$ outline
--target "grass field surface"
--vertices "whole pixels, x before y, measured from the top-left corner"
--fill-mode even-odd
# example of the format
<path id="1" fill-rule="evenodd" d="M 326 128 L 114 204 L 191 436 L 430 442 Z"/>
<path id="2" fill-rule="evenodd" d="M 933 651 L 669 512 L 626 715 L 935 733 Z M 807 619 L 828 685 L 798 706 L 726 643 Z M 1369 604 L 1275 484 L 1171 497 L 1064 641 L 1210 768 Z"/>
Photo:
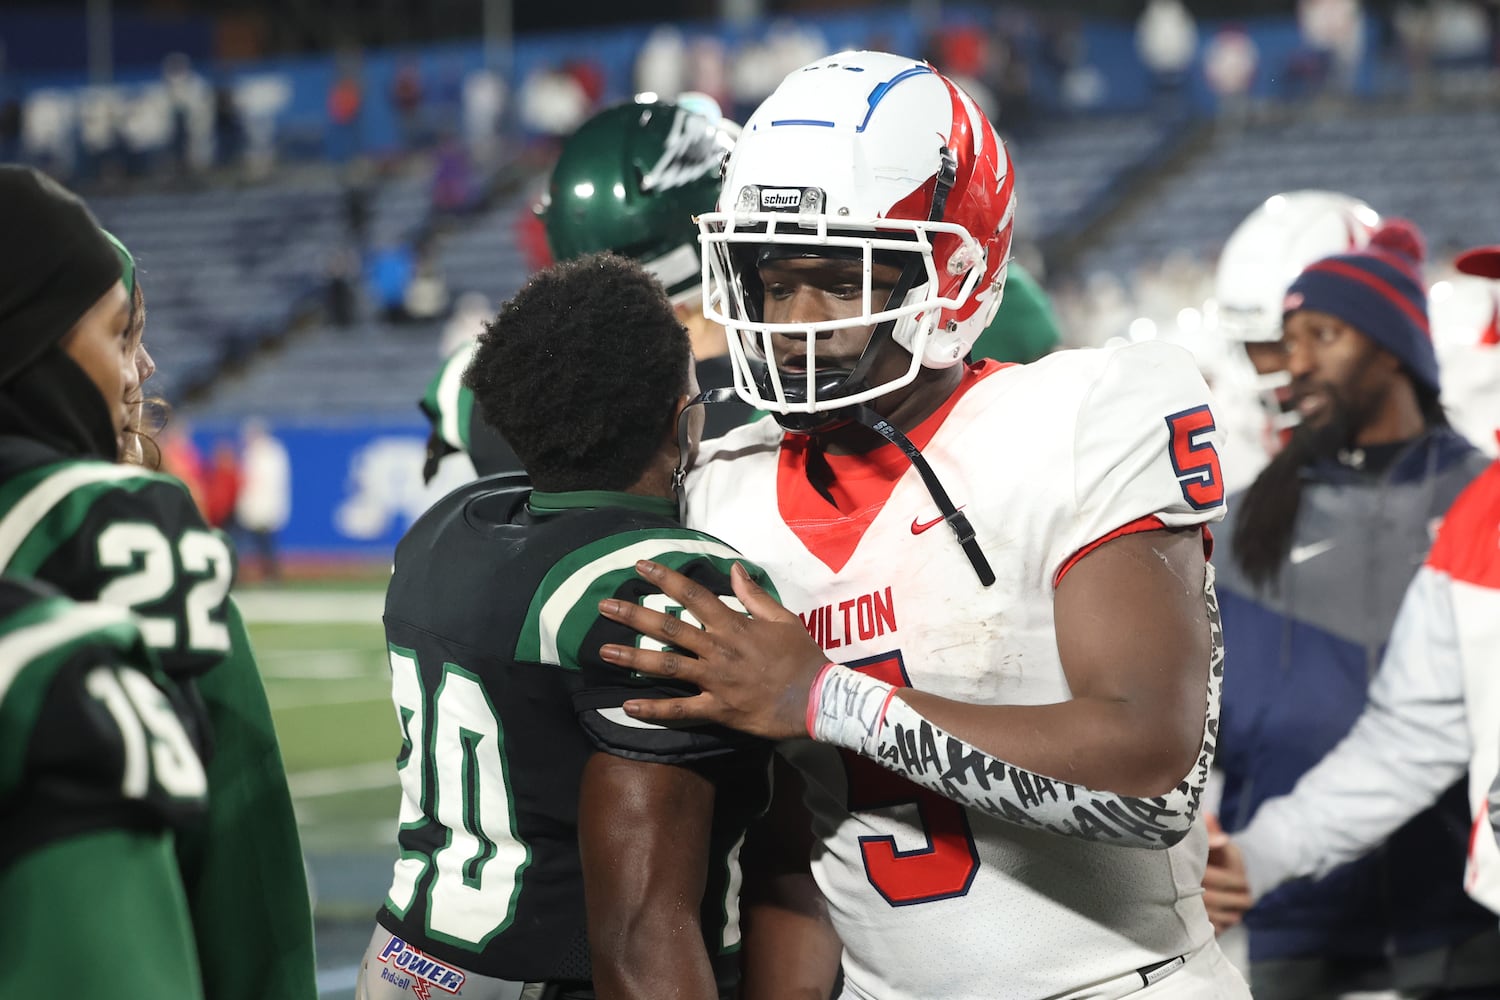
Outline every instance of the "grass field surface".
<path id="1" fill-rule="evenodd" d="M 337 587 L 298 585 L 286 588 L 246 590 L 235 595 L 247 622 L 269 699 L 295 805 L 315 903 L 322 996 L 331 1000 L 352 997 L 354 970 L 372 931 L 374 914 L 386 891 L 395 854 L 396 817 L 399 799 L 393 763 L 400 740 L 390 696 L 389 673 L 380 616 L 383 588 L 381 583 Z"/>

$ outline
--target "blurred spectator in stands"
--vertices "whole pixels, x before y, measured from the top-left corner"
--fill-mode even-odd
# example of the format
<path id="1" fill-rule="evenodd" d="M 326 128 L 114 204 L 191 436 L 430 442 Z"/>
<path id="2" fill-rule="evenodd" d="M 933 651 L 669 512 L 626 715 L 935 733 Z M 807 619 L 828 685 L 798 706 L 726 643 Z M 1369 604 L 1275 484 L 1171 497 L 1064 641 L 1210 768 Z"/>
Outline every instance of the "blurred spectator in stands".
<path id="1" fill-rule="evenodd" d="M 553 258 L 544 223 L 535 211 L 517 212 L 515 216 L 514 232 L 516 244 L 521 250 L 529 273 L 538 271 L 552 264 Z M 546 192 L 546 180 L 544 176 L 525 200 L 529 204 L 538 205 Z"/>
<path id="2" fill-rule="evenodd" d="M 1197 55 L 1199 31 L 1192 15 L 1180 0 L 1149 0 L 1136 23 L 1135 43 L 1137 52 L 1151 75 L 1159 96 L 1165 97 L 1174 108 L 1181 95 L 1190 69 Z"/>
<path id="3" fill-rule="evenodd" d="M 653 93 L 665 100 L 670 100 L 687 87 L 687 47 L 681 31 L 673 25 L 664 24 L 653 28 L 637 53 L 633 70 L 635 91 Z"/>
<path id="4" fill-rule="evenodd" d="M 446 359 L 461 347 L 474 341 L 496 313 L 487 296 L 480 292 L 471 291 L 464 293 L 457 298 L 453 311 L 444 325 L 440 342 L 440 355 Z"/>
<path id="5" fill-rule="evenodd" d="M 242 438 L 240 487 L 235 507 L 236 523 L 248 540 L 258 559 L 261 579 L 273 581 L 279 580 L 281 574 L 276 537 L 289 520 L 292 499 L 290 464 L 286 448 L 272 433 L 264 421 L 252 417 L 242 425 Z"/>
<path id="6" fill-rule="evenodd" d="M 729 73 L 729 58 L 723 41 L 716 37 L 704 36 L 693 39 L 687 49 L 687 91 L 706 94 L 720 107 L 725 106 L 730 96 Z M 664 99 L 670 99 L 669 95 L 659 94 Z"/>
<path id="7" fill-rule="evenodd" d="M 1361 711 L 1403 595 L 1432 541 L 1433 525 L 1488 461 L 1447 424 L 1439 398 L 1439 376 L 1420 268 L 1424 253 L 1420 237 L 1410 225 L 1395 220 L 1374 232 L 1369 249 L 1325 258 L 1304 269 L 1286 293 L 1282 344 L 1301 425 L 1246 491 L 1229 499 L 1232 520 L 1215 555 L 1226 655 L 1236 666 L 1225 674 L 1218 759 L 1225 780 L 1220 816 L 1225 830 L 1240 830 L 1267 799 L 1284 794 L 1348 733 Z M 1493 916 L 1464 895 L 1462 886 L 1470 813 L 1462 780 L 1433 807 L 1394 833 L 1384 852 L 1336 869 L 1323 879 L 1286 886 L 1262 899 L 1248 915 L 1252 988 L 1258 1000 L 1319 1000 L 1361 990 L 1410 990 L 1412 996 L 1493 996 L 1500 985 L 1500 939 Z"/>
<path id="8" fill-rule="evenodd" d="M 59 90 L 42 89 L 29 94 L 25 101 L 22 114 L 22 145 L 25 158 L 55 176 L 66 177 L 76 170 L 78 151 L 76 140 L 77 104 L 71 95 Z"/>
<path id="9" fill-rule="evenodd" d="M 450 302 L 448 288 L 436 258 L 430 241 L 423 241 L 417 249 L 414 271 L 407 285 L 403 299 L 403 307 L 407 319 L 414 321 L 424 321 L 436 319 L 447 312 Z"/>
<path id="10" fill-rule="evenodd" d="M 1087 44 L 1080 21 L 1070 15 L 1055 15 L 1045 32 L 1043 51 L 1052 74 L 1059 80 L 1063 102 L 1068 108 L 1081 109 L 1094 105 L 1103 95 L 1103 78 L 1097 69 L 1088 60 Z"/>
<path id="11" fill-rule="evenodd" d="M 336 162 L 345 162 L 362 151 L 363 88 L 358 75 L 348 68 L 341 71 L 330 88 L 327 98 L 327 114 L 329 125 L 327 155 Z"/>
<path id="12" fill-rule="evenodd" d="M 1319 64 L 1326 68 L 1326 79 L 1340 95 L 1352 94 L 1359 63 L 1364 54 L 1364 27 L 1360 0 L 1297 0 L 1297 18 L 1301 37 L 1306 48 L 1303 58 L 1311 58 L 1306 70 L 1315 70 Z M 1315 84 L 1322 81 L 1308 80 Z"/>
<path id="13" fill-rule="evenodd" d="M 721 105 L 734 108 L 728 117 L 741 122 L 781 83 L 787 74 L 830 51 L 826 39 L 816 27 L 783 19 L 770 24 L 763 39 L 747 42 L 733 55 L 729 78 L 729 101 L 720 100 Z"/>
<path id="14" fill-rule="evenodd" d="M 281 111 L 292 102 L 292 86 L 283 74 L 266 73 L 243 79 L 235 85 L 235 98 L 242 115 L 245 138 L 244 157 L 246 172 L 251 178 L 265 177 L 274 166 L 276 158 L 276 120 Z"/>
<path id="15" fill-rule="evenodd" d="M 1431 3 L 1399 3 L 1390 14 L 1390 26 L 1403 66 L 1407 73 L 1412 96 L 1420 101 L 1427 99 L 1432 87 L 1433 55 L 1435 16 Z"/>
<path id="16" fill-rule="evenodd" d="M 78 93 L 78 110 L 79 172 L 87 178 L 113 177 L 123 172 L 118 130 L 119 110 L 119 95 L 114 89 L 102 87 L 87 87 Z"/>
<path id="17" fill-rule="evenodd" d="M 477 178 L 466 147 L 453 135 L 446 135 L 441 141 L 435 154 L 431 190 L 431 203 L 433 211 L 440 215 L 454 215 L 466 212 L 473 207 L 478 195 Z"/>
<path id="18" fill-rule="evenodd" d="M 325 290 L 325 309 L 330 325 L 346 328 L 353 325 L 358 314 L 360 266 L 359 254 L 355 250 L 345 247 L 335 251 L 329 260 Z"/>
<path id="19" fill-rule="evenodd" d="M 462 124 L 463 134 L 474 162 L 480 166 L 492 164 L 499 154 L 502 117 L 505 109 L 506 87 L 500 74 L 491 69 L 483 68 L 467 75 L 462 82 Z"/>
<path id="20" fill-rule="evenodd" d="M 989 74 L 998 103 L 998 117 L 992 119 L 1003 133 L 1009 136 L 1023 139 L 1030 134 L 1034 122 L 1033 85 L 1030 66 L 1021 39 L 1008 31 L 1005 20 L 997 18 L 997 30 L 990 40 L 991 62 Z"/>
<path id="21" fill-rule="evenodd" d="M 1248 95 L 1255 79 L 1259 58 L 1258 48 L 1248 33 L 1239 25 L 1227 25 L 1216 32 L 1206 46 L 1203 62 L 1203 70 L 1206 82 L 1218 100 L 1220 113 L 1234 120 L 1242 119 L 1246 112 Z"/>
<path id="22" fill-rule="evenodd" d="M 211 526 L 227 531 L 231 531 L 240 488 L 240 472 L 238 459 L 233 443 L 226 439 L 219 439 L 214 445 L 211 458 L 204 482 L 204 516 Z"/>
<path id="23" fill-rule="evenodd" d="M 213 123 L 215 162 L 222 167 L 238 167 L 244 154 L 246 140 L 244 123 L 234 91 L 227 83 L 220 83 L 215 87 L 213 97 Z"/>
<path id="24" fill-rule="evenodd" d="M 201 454 L 193 440 L 190 425 L 179 415 L 165 427 L 158 438 L 162 470 L 178 478 L 188 490 L 200 512 L 206 512 L 204 464 Z"/>
<path id="25" fill-rule="evenodd" d="M 603 67 L 592 58 L 574 58 L 566 61 L 563 65 L 563 71 L 577 82 L 591 110 L 603 98 L 606 90 L 606 79 Z"/>
<path id="26" fill-rule="evenodd" d="M 379 317 L 391 322 L 403 322 L 406 318 L 406 290 L 415 272 L 415 257 L 410 247 L 399 243 L 376 248 L 370 252 L 365 262 L 365 276 L 371 301 Z"/>
<path id="27" fill-rule="evenodd" d="M 183 53 L 173 53 L 165 58 L 162 65 L 162 79 L 169 108 L 169 141 L 174 169 L 180 174 L 195 172 L 207 166 L 212 159 L 213 95 L 207 81 L 194 70 L 190 58 Z"/>
<path id="28" fill-rule="evenodd" d="M 367 244 L 374 182 L 372 169 L 367 158 L 359 157 L 352 162 L 344 174 L 341 198 L 346 232 L 353 246 L 362 252 Z"/>
<path id="29" fill-rule="evenodd" d="M 966 91 L 991 121 L 999 121 L 998 99 L 987 84 L 990 53 L 990 45 L 986 32 L 978 25 L 960 22 L 940 32 L 937 38 L 934 64 L 946 75 Z"/>
<path id="30" fill-rule="evenodd" d="M 526 130 L 547 139 L 555 139 L 571 134 L 588 115 L 590 108 L 590 100 L 582 85 L 573 75 L 555 68 L 545 68 L 531 73 L 521 85 L 519 97 L 520 122 Z"/>
<path id="31" fill-rule="evenodd" d="M 130 98 L 122 99 L 117 106 L 117 149 L 127 175 L 136 178 L 153 172 L 163 153 L 172 155 L 174 108 L 166 88 L 150 87 Z M 172 160 L 172 169 L 181 177 L 198 166 L 189 160 Z"/>
<path id="32" fill-rule="evenodd" d="M 390 85 L 388 96 L 398 127 L 402 149 L 407 152 L 419 150 L 426 145 L 425 124 L 423 117 L 425 93 L 420 68 L 414 60 L 406 60 L 397 68 Z"/>

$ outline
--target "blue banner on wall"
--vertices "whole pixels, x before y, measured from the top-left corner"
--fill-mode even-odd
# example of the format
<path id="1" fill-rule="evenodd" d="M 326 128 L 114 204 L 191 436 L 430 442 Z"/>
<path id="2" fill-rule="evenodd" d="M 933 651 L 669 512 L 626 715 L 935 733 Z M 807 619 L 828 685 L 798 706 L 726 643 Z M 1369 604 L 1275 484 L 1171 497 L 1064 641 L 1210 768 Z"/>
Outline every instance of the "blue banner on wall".
<path id="1" fill-rule="evenodd" d="M 291 468 L 291 505 L 289 522 L 278 537 L 280 551 L 287 557 L 371 559 L 389 558 L 406 529 L 436 500 L 473 477 L 472 465 L 461 454 L 444 459 L 438 475 L 430 485 L 422 482 L 427 425 L 403 420 L 355 425 L 272 425 L 269 430 L 286 447 Z M 216 442 L 238 439 L 236 426 L 204 424 L 194 428 L 194 440 L 202 454 L 211 454 Z"/>

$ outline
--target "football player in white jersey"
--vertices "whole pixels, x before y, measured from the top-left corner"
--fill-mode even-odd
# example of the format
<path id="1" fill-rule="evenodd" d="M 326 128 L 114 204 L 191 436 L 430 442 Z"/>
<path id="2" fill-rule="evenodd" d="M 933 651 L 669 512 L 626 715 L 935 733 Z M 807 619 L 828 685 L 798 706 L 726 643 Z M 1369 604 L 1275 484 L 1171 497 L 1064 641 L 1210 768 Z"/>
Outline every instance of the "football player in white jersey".
<path id="1" fill-rule="evenodd" d="M 700 217 L 711 314 L 729 329 L 739 395 L 778 417 L 739 428 L 708 446 L 686 489 L 688 519 L 771 568 L 787 608 L 735 579 L 753 617 L 739 615 L 654 563 L 637 568 L 683 604 L 681 618 L 601 601 L 601 611 L 672 645 L 603 648 L 610 661 L 697 684 L 700 695 L 626 708 L 645 725 L 702 717 L 781 740 L 802 773 L 816 841 L 810 864 L 843 947 L 844 998 L 1241 998 L 1249 993 L 1216 946 L 1197 888 L 1207 844 L 1197 807 L 1213 754 L 1222 658 L 1205 525 L 1223 516 L 1223 491 L 1208 391 L 1188 352 L 1162 343 L 1054 354 L 1028 365 L 964 364 L 965 352 L 996 310 L 1004 285 L 1015 203 L 1008 153 L 970 98 L 925 63 L 882 53 L 841 52 L 792 73 L 750 119 L 728 163 L 718 211 Z M 760 979 L 752 936 L 746 933 L 748 996 L 823 995 L 794 944 L 772 957 L 771 980 Z"/>
<path id="2" fill-rule="evenodd" d="M 1274 194 L 1249 214 L 1226 240 L 1216 268 L 1214 298 L 1204 310 L 1211 318 L 1204 333 L 1223 347 L 1204 368 L 1219 404 L 1215 411 L 1224 434 L 1223 456 L 1227 492 L 1233 494 L 1248 486 L 1283 443 L 1283 435 L 1297 423 L 1297 414 L 1290 407 L 1290 383 L 1280 342 L 1282 306 L 1287 288 L 1306 266 L 1327 256 L 1364 248 L 1380 217 L 1365 203 L 1346 194 L 1320 190 L 1301 190 Z"/>

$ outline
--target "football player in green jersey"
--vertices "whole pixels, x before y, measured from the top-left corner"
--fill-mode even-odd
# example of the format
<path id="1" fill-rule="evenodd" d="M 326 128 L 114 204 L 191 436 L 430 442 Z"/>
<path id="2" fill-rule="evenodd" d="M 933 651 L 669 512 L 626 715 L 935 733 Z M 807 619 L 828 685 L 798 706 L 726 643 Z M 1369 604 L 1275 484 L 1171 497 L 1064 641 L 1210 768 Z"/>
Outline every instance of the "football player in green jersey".
<path id="1" fill-rule="evenodd" d="M 537 212 L 542 218 L 553 259 L 561 261 L 607 250 L 636 260 L 666 287 L 681 322 L 689 331 L 700 384 L 709 388 L 733 384 L 723 329 L 703 316 L 701 263 L 694 215 L 713 210 L 718 194 L 720 166 L 731 147 L 738 127 L 721 117 L 712 103 L 679 104 L 643 98 L 603 110 L 583 124 L 564 144 Z M 450 357 L 434 376 L 420 405 L 432 425 L 425 478 L 434 476 L 438 459 L 456 450 L 469 453 L 480 476 L 520 470 L 512 451 L 482 419 L 461 379 L 475 348 L 469 344 Z M 750 418 L 751 409 L 736 399 L 708 407 L 705 437 L 715 437 Z"/>
<path id="2" fill-rule="evenodd" d="M 122 281 L 122 260 L 80 200 L 33 169 L 0 165 L 0 201 L 7 209 L 8 232 L 28 238 L 0 240 L 0 571 L 49 582 L 77 601 L 95 600 L 132 609 L 164 670 L 205 715 L 213 742 L 208 767 L 210 813 L 202 826 L 179 839 L 177 851 L 191 912 L 206 996 L 212 1000 L 315 997 L 310 908 L 295 821 L 266 698 L 238 613 L 228 595 L 234 572 L 233 551 L 224 535 L 207 528 L 183 486 L 171 477 L 123 464 L 141 374 L 131 333 L 131 298 Z"/>
<path id="3" fill-rule="evenodd" d="M 0 997 L 66 997 L 72 1000 L 200 1000 L 203 994 L 188 908 L 175 855 L 173 835 L 202 822 L 207 781 L 192 733 L 197 722 L 180 689 L 162 674 L 130 613 L 113 605 L 77 603 L 34 581 L 0 577 L 0 827 L 0 894 L 18 924 L 0 936 Z"/>
<path id="4" fill-rule="evenodd" d="M 638 558 L 665 560 L 712 593 L 730 595 L 729 570 L 739 555 L 717 539 L 680 526 L 674 501 L 675 478 L 702 433 L 700 410 L 678 419 L 697 390 L 688 337 L 661 285 L 636 263 L 615 255 L 590 255 L 541 271 L 507 304 L 481 338 L 466 378 L 484 414 L 515 448 L 535 489 L 519 477 L 484 478 L 457 489 L 422 517 L 399 544 L 385 610 L 396 713 L 403 741 L 396 765 L 402 790 L 398 861 L 356 988 L 360 1000 L 407 1000 L 435 989 L 463 999 L 733 997 L 739 975 L 738 854 L 747 826 L 769 799 L 770 746 L 716 727 L 635 726 L 619 708 L 626 699 L 671 696 L 682 688 L 612 669 L 596 653 L 602 641 L 633 641 L 633 635 L 599 616 L 596 602 L 606 596 L 667 611 L 671 604 L 634 572 Z"/>

